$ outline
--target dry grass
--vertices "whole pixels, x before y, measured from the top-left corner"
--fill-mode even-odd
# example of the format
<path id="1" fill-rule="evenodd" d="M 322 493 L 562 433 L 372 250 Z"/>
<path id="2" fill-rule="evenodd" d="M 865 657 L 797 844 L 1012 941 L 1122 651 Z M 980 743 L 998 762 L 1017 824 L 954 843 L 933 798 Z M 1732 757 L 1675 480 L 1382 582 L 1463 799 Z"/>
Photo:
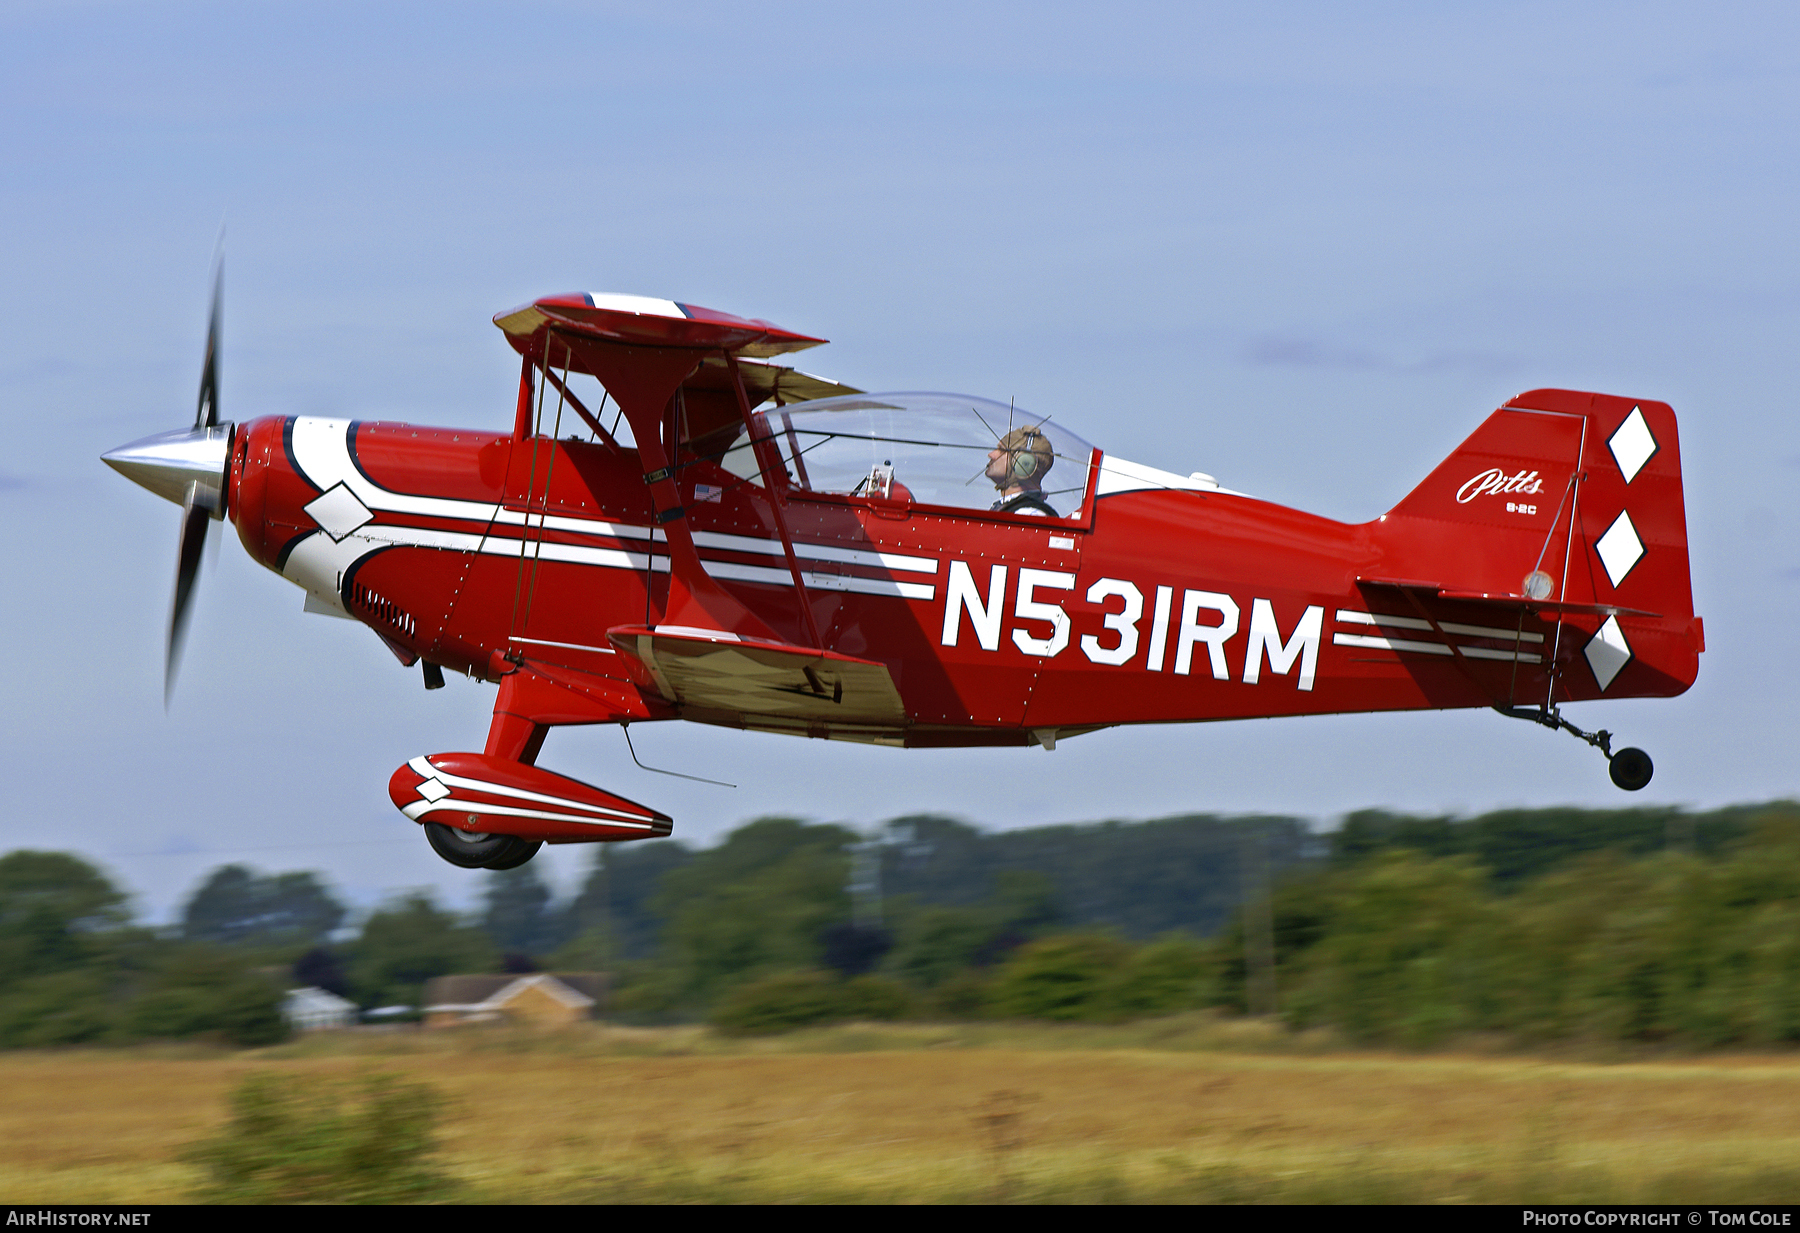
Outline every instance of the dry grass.
<path id="1" fill-rule="evenodd" d="M 445 1156 L 469 1198 L 500 1200 L 911 1201 L 990 1200 L 1792 1201 L 1800 1184 L 1800 1057 L 1673 1058 L 1611 1064 L 1479 1055 L 1400 1056 L 1327 1050 L 1315 1041 L 1272 1052 L 1266 1030 L 1188 1019 L 1130 1029 L 900 1027 L 840 1029 L 750 1043 L 722 1041 L 699 1029 L 587 1031 L 551 1037 L 502 1031 L 319 1038 L 250 1055 L 171 1050 L 0 1054 L 0 1199 L 13 1203 L 181 1201 L 196 1180 L 177 1152 L 223 1122 L 227 1092 L 256 1069 L 333 1077 L 377 1066 L 434 1082 L 452 1101 Z M 1221 1051 L 1232 1030 L 1251 1034 Z"/>

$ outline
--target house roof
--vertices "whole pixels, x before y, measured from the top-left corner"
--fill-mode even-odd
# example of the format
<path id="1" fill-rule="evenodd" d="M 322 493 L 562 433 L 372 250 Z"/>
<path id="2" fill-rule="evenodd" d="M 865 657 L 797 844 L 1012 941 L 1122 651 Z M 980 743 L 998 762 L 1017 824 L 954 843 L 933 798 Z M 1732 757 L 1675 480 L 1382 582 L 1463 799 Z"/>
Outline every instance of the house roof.
<path id="1" fill-rule="evenodd" d="M 539 973 L 527 975 L 460 975 L 435 978 L 427 982 L 424 992 L 425 1012 L 472 1011 L 498 1011 L 529 989 L 536 989 L 573 1009 L 588 1009 L 604 994 L 607 977 L 601 973 Z"/>
<path id="2" fill-rule="evenodd" d="M 303 987 L 289 990 L 284 999 L 284 1005 L 290 1010 L 303 1006 L 310 1009 L 337 1011 L 356 1011 L 356 1003 L 318 987 Z"/>

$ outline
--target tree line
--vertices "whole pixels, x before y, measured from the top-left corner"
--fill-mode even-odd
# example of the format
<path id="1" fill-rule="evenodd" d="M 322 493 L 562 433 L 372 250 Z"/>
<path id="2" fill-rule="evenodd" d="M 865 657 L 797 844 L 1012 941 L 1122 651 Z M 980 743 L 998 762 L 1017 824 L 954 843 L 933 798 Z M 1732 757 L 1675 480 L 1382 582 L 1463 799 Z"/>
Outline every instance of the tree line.
<path id="1" fill-rule="evenodd" d="M 601 847 L 580 893 L 560 904 L 531 866 L 483 875 L 480 911 L 463 918 L 417 892 L 383 904 L 347 930 L 348 911 L 314 873 L 263 874 L 235 864 L 214 870 L 188 898 L 177 926 L 155 930 L 132 921 L 125 896 L 91 865 L 70 854 L 21 851 L 0 858 L 0 1047 L 212 1035 L 247 1045 L 281 1038 L 280 995 L 297 983 L 325 987 L 369 1008 L 418 1005 L 425 980 L 462 971 L 604 970 L 615 974 L 614 1013 L 651 1021 L 707 1017 L 737 1031 L 773 1030 L 836 1017 L 971 1016 L 1118 1019 L 1198 1007 L 1275 1010 L 1295 1026 L 1329 1025 L 1358 1038 L 1420 1044 L 1460 1031 L 1726 1042 L 1800 1039 L 1800 806 L 1780 804 L 1715 810 L 1510 810 L 1462 819 L 1362 811 L 1322 834 L 1297 817 L 1197 815 L 992 832 L 937 815 L 895 818 L 870 835 L 795 819 L 761 818 L 702 850 L 671 840 Z"/>

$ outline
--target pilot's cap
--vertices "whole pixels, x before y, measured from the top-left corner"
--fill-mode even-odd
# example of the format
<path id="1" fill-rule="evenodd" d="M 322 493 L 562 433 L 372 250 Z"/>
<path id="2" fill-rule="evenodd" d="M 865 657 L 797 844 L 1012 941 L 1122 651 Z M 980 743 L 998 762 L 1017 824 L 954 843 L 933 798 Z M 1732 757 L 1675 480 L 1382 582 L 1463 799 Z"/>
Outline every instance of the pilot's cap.
<path id="1" fill-rule="evenodd" d="M 1040 478 L 1052 468 L 1054 455 L 1051 444 L 1042 432 L 1035 427 L 1014 429 L 1000 439 L 997 447 L 1010 456 L 1010 473 L 1014 479 L 1021 480 Z"/>

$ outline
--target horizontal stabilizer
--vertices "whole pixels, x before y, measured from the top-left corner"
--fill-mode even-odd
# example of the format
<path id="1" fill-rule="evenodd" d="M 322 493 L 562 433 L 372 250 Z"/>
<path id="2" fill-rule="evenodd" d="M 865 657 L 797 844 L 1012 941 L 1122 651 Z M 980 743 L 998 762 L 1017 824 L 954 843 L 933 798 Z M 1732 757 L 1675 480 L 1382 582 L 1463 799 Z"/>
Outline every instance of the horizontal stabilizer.
<path id="1" fill-rule="evenodd" d="M 1531 612 L 1574 613 L 1657 618 L 1663 614 L 1611 604 L 1574 603 L 1539 599 L 1520 593 L 1507 593 L 1460 590 L 1436 584 L 1414 580 L 1358 577 L 1358 587 L 1374 587 L 1417 592 L 1440 599 L 1526 609 Z"/>

